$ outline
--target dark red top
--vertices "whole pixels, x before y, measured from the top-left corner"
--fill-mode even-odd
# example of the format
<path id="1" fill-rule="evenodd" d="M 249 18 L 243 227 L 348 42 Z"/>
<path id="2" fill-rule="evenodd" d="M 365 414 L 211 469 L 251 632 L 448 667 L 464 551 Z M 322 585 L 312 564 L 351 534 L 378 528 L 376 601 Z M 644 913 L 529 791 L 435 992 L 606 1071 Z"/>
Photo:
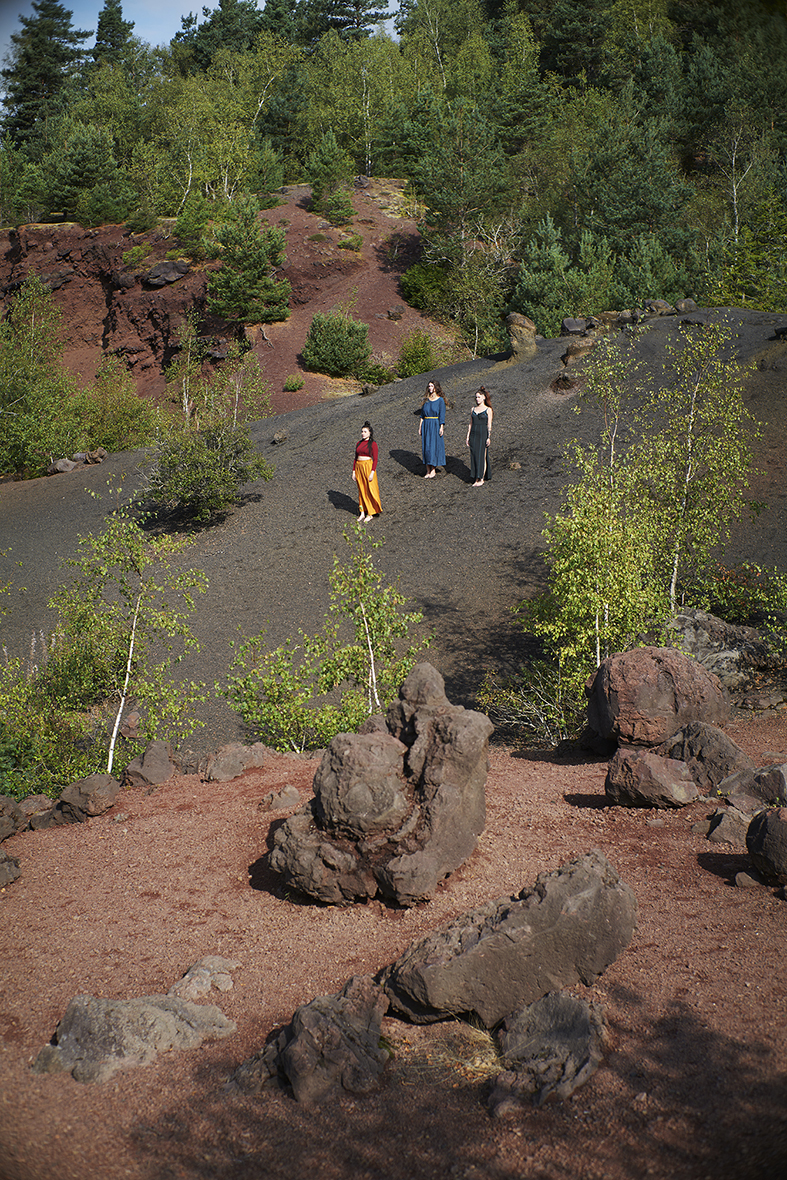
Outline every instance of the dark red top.
<path id="1" fill-rule="evenodd" d="M 364 458 L 371 456 L 373 463 L 373 471 L 376 471 L 378 459 L 378 447 L 376 442 L 362 439 L 357 444 L 355 452 L 355 459 Z"/>

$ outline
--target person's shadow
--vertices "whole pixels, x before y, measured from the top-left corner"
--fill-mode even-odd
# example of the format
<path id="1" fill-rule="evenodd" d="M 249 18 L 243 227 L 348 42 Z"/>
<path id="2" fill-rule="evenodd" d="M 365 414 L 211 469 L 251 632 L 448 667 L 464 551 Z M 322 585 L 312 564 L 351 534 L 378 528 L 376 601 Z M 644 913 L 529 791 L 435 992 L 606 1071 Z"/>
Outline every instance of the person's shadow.
<path id="1" fill-rule="evenodd" d="M 424 465 L 421 456 L 413 452 L 405 450 L 394 449 L 389 452 L 389 456 L 402 467 L 411 474 L 423 475 Z"/>
<path id="2" fill-rule="evenodd" d="M 340 491 L 329 489 L 327 493 L 329 501 L 336 511 L 349 513 L 355 516 L 358 512 L 358 504 L 357 500 Z"/>

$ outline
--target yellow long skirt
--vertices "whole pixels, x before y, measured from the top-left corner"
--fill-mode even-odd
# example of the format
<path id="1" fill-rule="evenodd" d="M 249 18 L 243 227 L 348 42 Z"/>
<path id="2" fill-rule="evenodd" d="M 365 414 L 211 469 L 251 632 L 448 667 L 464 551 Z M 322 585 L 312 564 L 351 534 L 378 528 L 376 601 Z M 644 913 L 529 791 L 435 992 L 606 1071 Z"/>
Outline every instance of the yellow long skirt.
<path id="1" fill-rule="evenodd" d="M 376 515 L 382 512 L 381 508 L 379 487 L 376 471 L 372 475 L 371 481 L 368 477 L 372 461 L 371 457 L 358 457 L 355 462 L 355 471 L 359 502 L 359 509 L 369 515 Z"/>

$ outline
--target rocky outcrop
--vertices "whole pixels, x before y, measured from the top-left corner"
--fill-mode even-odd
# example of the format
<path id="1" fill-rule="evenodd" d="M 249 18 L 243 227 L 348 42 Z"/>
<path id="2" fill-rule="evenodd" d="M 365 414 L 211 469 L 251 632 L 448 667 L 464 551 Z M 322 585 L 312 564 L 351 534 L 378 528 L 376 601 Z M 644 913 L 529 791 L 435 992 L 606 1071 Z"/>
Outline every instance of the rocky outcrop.
<path id="1" fill-rule="evenodd" d="M 129 1000 L 120 1000 L 81 995 L 71 1000 L 51 1042 L 40 1051 L 32 1068 L 37 1073 L 69 1072 L 75 1080 L 84 1083 L 104 1082 L 121 1069 L 152 1063 L 160 1053 L 178 1049 L 195 1048 L 207 1039 L 225 1038 L 235 1032 L 237 1026 L 212 1005 L 197 1005 L 172 996 L 147 996 Z"/>
<path id="2" fill-rule="evenodd" d="M 694 657 L 703 667 L 718 677 L 724 689 L 738 696 L 752 690 L 757 676 L 771 676 L 782 679 L 784 660 L 756 628 L 731 624 L 704 611 L 693 609 L 678 614 L 669 624 L 669 630 L 677 636 L 678 645 L 683 652 Z M 784 700 L 784 689 L 778 694 L 778 700 Z"/>
<path id="3" fill-rule="evenodd" d="M 497 900 L 463 915 L 415 943 L 379 977 L 394 1012 L 417 1023 L 426 1023 L 458 1014 L 472 1013 L 487 1027 L 493 1027 L 507 1015 L 557 989 L 578 983 L 591 984 L 628 946 L 635 926 L 637 907 L 633 891 L 624 884 L 601 852 L 595 851 L 552 872 L 539 874 L 534 886 L 513 897 Z"/>
<path id="4" fill-rule="evenodd" d="M 315 1105 L 332 1095 L 343 1092 L 362 1096 L 374 1089 L 389 1058 L 388 1052 L 381 1047 L 382 1023 L 388 1004 L 383 990 L 368 976 L 352 977 L 337 995 L 317 998 L 297 1009 L 289 1025 L 258 1054 L 242 1064 L 233 1076 L 234 1083 L 246 1093 L 258 1093 L 271 1083 L 289 1086 L 295 1099 L 306 1105 Z"/>
<path id="5" fill-rule="evenodd" d="M 754 770 L 754 763 L 727 734 L 716 726 L 699 721 L 682 727 L 665 742 L 655 748 L 654 752 L 667 758 L 680 760 L 686 764 L 697 787 L 704 794 L 714 792 L 721 782 L 729 776 L 739 771 Z"/>
<path id="6" fill-rule="evenodd" d="M 427 663 L 417 665 L 402 685 L 398 700 L 365 733 L 337 735 L 326 752 L 314 780 L 314 797 L 276 832 L 269 863 L 292 886 L 321 901 L 342 905 L 380 894 L 384 899 L 408 906 L 432 896 L 439 882 L 462 864 L 472 852 L 485 823 L 485 785 L 488 768 L 488 740 L 493 727 L 485 715 L 449 704 L 441 676 Z"/>
<path id="7" fill-rule="evenodd" d="M 227 744 L 219 749 L 216 753 L 209 756 L 207 763 L 207 772 L 206 776 L 208 781 L 224 782 L 232 780 L 251 768 L 258 768 L 262 766 L 269 752 L 263 743 L 256 743 L 251 746 L 236 742 Z"/>
<path id="8" fill-rule="evenodd" d="M 741 810 L 753 814 L 768 806 L 787 807 L 787 764 L 775 764 L 766 767 L 741 769 L 725 778 L 718 786 L 718 794 L 725 797 L 729 804 L 737 807 Z"/>
<path id="9" fill-rule="evenodd" d="M 630 745 L 653 747 L 665 742 L 684 726 L 697 720 L 716 725 L 727 719 L 729 708 L 718 678 L 704 669 L 698 662 L 671 648 L 641 647 L 604 659 L 588 685 L 588 729 L 597 737 Z"/>
<path id="10" fill-rule="evenodd" d="M 158 740 L 149 743 L 144 752 L 128 764 L 123 775 L 123 785 L 127 788 L 147 787 L 159 785 L 165 782 L 175 774 L 177 769 L 172 759 L 172 752 L 170 743 Z"/>

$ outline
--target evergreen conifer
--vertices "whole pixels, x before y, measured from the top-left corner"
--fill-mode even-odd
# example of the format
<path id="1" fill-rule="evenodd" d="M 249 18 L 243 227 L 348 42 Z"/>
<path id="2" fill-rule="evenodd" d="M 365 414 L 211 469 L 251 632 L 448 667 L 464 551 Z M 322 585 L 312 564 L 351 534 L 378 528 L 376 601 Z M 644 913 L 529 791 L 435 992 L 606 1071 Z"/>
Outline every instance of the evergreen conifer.
<path id="1" fill-rule="evenodd" d="M 52 108 L 53 101 L 72 71 L 85 55 L 78 45 L 92 35 L 91 31 L 73 30 L 72 13 L 54 0 L 32 0 L 33 16 L 20 15 L 21 31 L 11 35 L 12 47 L 9 66 L 0 72 L 6 92 L 2 102 L 6 109 L 5 130 L 15 143 L 24 143 L 34 136 L 37 124 Z"/>

